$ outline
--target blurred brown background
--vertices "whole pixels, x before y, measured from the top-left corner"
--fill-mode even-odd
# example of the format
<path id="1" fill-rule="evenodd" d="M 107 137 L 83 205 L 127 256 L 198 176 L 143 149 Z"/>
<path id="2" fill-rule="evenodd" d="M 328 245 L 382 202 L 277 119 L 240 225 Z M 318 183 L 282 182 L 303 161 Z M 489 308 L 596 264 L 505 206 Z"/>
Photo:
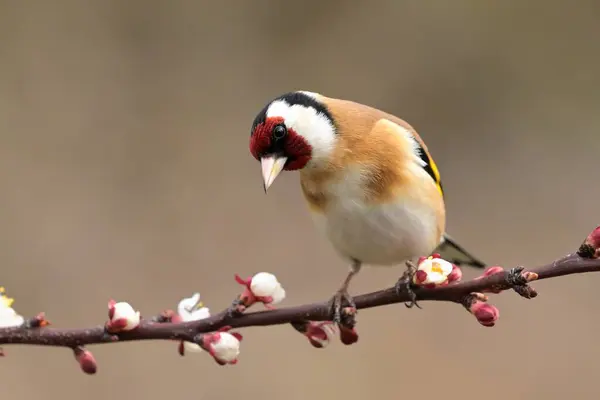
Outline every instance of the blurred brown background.
<path id="1" fill-rule="evenodd" d="M 108 297 L 129 301 L 149 316 L 197 290 L 215 312 L 228 303 L 239 289 L 231 277 L 265 270 L 275 272 L 288 291 L 287 305 L 328 298 L 346 273 L 346 265 L 316 233 L 302 203 L 296 173 L 279 178 L 267 197 L 263 193 L 258 164 L 248 153 L 249 128 L 255 115 L 268 99 L 288 90 L 304 89 L 370 104 L 405 118 L 422 133 L 440 166 L 447 193 L 450 232 L 488 262 L 509 266 L 542 264 L 575 249 L 599 220 L 597 166 L 599 143 L 600 6 L 592 1 L 375 1 L 369 2 L 333 1 L 41 1 L 1 0 L 0 5 L 0 242 L 1 282 L 16 299 L 15 307 L 28 316 L 44 309 L 56 326 L 90 326 L 104 321 Z M 360 343 L 347 348 L 336 342 L 322 352 L 314 349 L 288 326 L 247 330 L 238 366 L 221 369 L 205 354 L 180 358 L 175 344 L 154 342 L 93 347 L 100 369 L 95 377 L 80 373 L 70 353 L 63 349 L 7 347 L 8 357 L 0 361 L 0 393 L 14 400 L 35 398 L 66 399 L 140 398 L 249 399 L 343 398 L 350 400 L 445 395 L 453 399 L 532 399 L 598 399 L 597 373 L 599 365 L 597 287 L 600 277 L 590 274 L 537 283 L 539 298 L 529 302 L 508 294 L 493 299 L 502 314 L 495 329 L 481 328 L 469 314 L 453 304 L 424 304 L 424 310 L 407 310 L 401 305 L 362 312 L 359 318 Z M 366 269 L 352 286 L 355 293 L 391 285 L 402 270 Z"/>

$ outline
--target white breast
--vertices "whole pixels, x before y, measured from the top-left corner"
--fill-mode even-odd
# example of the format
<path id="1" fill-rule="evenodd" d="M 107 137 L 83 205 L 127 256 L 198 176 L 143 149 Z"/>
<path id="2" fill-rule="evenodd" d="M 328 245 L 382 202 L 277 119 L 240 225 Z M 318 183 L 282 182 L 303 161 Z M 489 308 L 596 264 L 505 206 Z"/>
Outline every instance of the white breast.
<path id="1" fill-rule="evenodd" d="M 335 248 L 343 257 L 356 259 L 366 264 L 386 266 L 396 265 L 413 258 L 430 254 L 441 240 L 437 235 L 437 220 L 433 209 L 417 197 L 396 198 L 390 203 L 374 206 L 367 205 L 364 201 L 364 191 L 359 173 L 353 173 L 332 187 L 331 199 L 325 214 L 311 213 L 318 228 L 323 231 Z"/>

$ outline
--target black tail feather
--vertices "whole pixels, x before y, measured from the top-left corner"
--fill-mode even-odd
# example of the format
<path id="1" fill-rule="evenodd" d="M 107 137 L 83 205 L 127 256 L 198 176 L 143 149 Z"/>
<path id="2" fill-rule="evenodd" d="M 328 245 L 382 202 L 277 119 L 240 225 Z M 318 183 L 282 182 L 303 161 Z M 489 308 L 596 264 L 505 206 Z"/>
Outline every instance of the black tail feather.
<path id="1" fill-rule="evenodd" d="M 435 252 L 440 254 L 442 258 L 458 266 L 467 265 L 478 268 L 485 268 L 486 264 L 474 256 L 466 250 L 447 234 L 445 234 L 443 240 L 437 248 Z"/>

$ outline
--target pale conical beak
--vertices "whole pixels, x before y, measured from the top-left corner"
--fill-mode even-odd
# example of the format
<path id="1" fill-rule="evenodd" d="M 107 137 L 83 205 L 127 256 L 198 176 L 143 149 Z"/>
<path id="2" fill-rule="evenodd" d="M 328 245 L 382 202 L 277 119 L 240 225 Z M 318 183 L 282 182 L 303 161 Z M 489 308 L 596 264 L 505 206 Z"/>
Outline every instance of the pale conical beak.
<path id="1" fill-rule="evenodd" d="M 275 179 L 282 171 L 287 160 L 287 157 L 275 155 L 269 155 L 261 158 L 261 163 L 265 194 Z"/>

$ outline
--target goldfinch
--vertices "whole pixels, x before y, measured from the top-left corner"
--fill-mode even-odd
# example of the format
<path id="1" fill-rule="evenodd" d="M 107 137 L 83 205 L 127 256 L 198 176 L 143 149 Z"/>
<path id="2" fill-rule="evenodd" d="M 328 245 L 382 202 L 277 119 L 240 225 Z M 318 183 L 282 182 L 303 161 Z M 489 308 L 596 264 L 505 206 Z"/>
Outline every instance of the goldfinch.
<path id="1" fill-rule="evenodd" d="M 386 266 L 408 263 L 415 258 L 437 252 L 445 259 L 459 265 L 467 265 L 483 268 L 485 264 L 470 254 L 445 233 L 446 223 L 444 193 L 438 169 L 425 144 L 413 127 L 403 120 L 386 112 L 355 102 L 328 97 L 314 92 L 294 91 L 282 95 L 268 102 L 257 115 L 252 124 L 249 147 L 252 156 L 261 163 L 265 194 L 280 172 L 299 170 L 301 190 L 316 225 L 330 241 L 336 251 L 350 263 L 350 271 L 331 301 L 335 318 L 338 323 L 343 302 L 353 305 L 348 289 L 351 281 L 363 265 Z"/>

